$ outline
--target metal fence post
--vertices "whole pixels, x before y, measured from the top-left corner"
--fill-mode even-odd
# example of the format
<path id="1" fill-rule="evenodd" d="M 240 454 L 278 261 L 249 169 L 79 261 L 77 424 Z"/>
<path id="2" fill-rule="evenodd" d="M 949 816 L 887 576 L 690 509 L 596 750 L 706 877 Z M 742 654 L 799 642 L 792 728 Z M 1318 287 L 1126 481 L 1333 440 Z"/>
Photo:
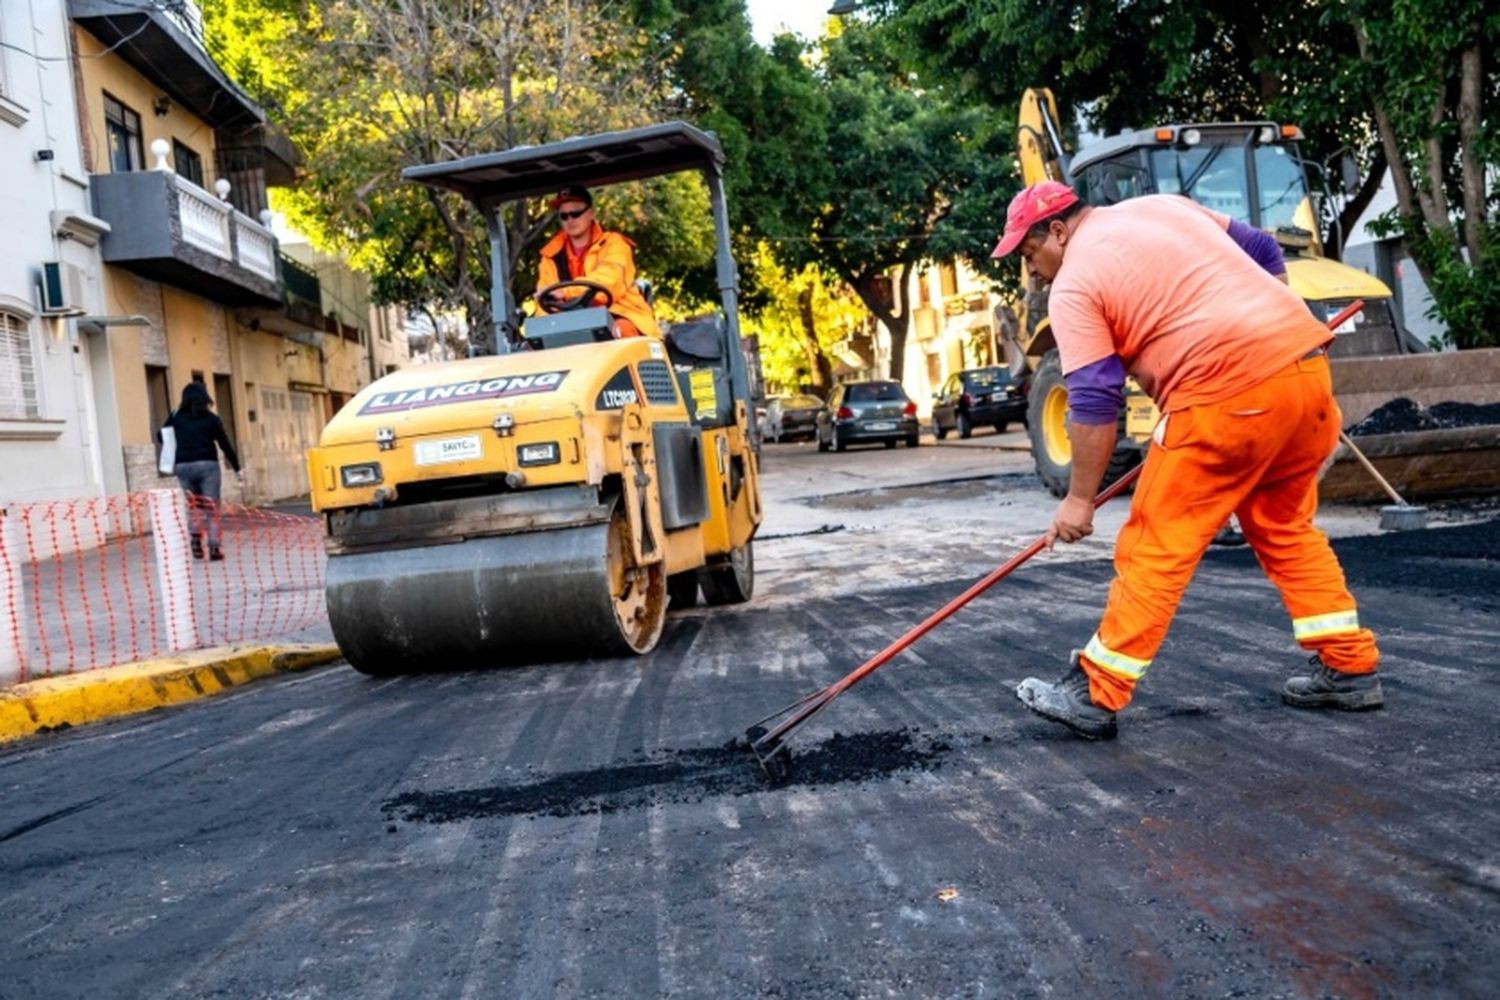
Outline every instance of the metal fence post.
<path id="1" fill-rule="evenodd" d="M 148 492 L 157 577 L 164 604 L 163 610 L 169 650 L 176 651 L 196 648 L 199 644 L 194 607 L 194 597 L 189 550 L 189 516 L 185 494 L 178 489 L 157 489 Z"/>
<path id="2" fill-rule="evenodd" d="M 18 683 L 25 676 L 27 636 L 26 632 L 24 580 L 24 541 L 20 536 L 21 527 L 19 513 L 13 506 L 0 507 L 0 686 Z"/>

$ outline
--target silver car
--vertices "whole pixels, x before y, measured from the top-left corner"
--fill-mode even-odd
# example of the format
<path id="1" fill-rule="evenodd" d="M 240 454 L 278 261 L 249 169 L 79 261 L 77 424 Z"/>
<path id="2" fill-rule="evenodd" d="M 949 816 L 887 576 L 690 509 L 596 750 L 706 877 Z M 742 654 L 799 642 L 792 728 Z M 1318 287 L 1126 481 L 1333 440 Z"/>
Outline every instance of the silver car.
<path id="1" fill-rule="evenodd" d="M 838 386 L 817 416 L 816 438 L 820 452 L 833 448 L 842 452 L 851 444 L 880 443 L 891 449 L 902 440 L 909 447 L 917 447 L 921 441 L 916 405 L 907 395 L 899 383 L 892 381 L 849 382 Z"/>

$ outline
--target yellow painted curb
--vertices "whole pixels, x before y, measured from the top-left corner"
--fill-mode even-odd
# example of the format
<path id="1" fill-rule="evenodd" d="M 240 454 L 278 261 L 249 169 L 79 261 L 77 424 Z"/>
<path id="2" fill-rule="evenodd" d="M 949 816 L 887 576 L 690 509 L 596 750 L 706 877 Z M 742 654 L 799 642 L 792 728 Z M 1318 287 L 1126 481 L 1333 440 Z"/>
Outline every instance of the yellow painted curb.
<path id="1" fill-rule="evenodd" d="M 0 692 L 0 743 L 10 742 L 43 731 L 127 715 L 205 697 L 271 675 L 302 670 L 335 661 L 342 656 L 335 645 L 289 644 L 272 646 L 232 646 L 28 682 Z"/>

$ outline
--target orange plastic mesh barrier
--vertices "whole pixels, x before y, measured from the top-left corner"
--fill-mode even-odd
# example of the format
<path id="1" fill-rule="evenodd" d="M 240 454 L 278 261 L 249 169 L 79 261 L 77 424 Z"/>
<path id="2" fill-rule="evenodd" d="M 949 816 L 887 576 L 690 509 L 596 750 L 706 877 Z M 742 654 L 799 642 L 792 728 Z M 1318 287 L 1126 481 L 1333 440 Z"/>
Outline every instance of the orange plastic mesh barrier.
<path id="1" fill-rule="evenodd" d="M 323 529 L 319 519 L 230 504 L 192 506 L 181 490 L 163 490 L 119 496 L 10 505 L 0 509 L 0 685 L 150 658 L 188 649 L 291 637 L 325 623 Z M 210 559 L 207 537 L 193 545 L 194 532 L 208 534 L 210 519 L 218 521 L 222 559 Z"/>

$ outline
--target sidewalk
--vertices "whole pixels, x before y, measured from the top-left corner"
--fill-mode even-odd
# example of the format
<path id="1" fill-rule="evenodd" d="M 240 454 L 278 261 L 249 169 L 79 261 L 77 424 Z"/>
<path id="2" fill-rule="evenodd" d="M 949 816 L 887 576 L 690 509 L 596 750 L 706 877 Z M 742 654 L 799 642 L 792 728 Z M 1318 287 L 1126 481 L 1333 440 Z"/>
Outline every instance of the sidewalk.
<path id="1" fill-rule="evenodd" d="M 215 562 L 188 556 L 186 510 L 169 510 L 160 535 L 141 533 L 147 503 L 138 495 L 16 506 L 0 521 L 5 534 L 0 541 L 0 743 L 32 733 L 206 696 L 259 677 L 338 659 L 324 608 L 322 526 L 316 517 L 225 504 L 222 519 L 224 560 Z"/>

